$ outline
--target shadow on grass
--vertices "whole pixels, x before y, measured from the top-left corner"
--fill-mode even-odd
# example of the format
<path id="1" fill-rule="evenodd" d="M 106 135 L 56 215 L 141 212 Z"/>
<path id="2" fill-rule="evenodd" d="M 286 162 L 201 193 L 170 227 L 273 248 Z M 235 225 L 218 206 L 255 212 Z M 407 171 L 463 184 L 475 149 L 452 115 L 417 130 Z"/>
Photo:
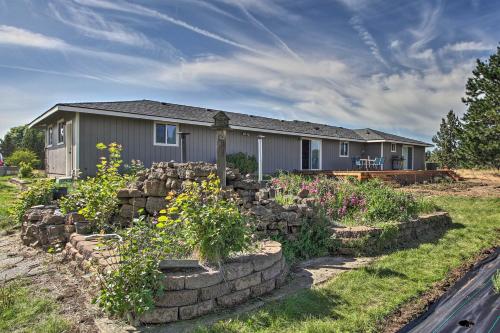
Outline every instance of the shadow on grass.
<path id="1" fill-rule="evenodd" d="M 406 230 L 399 231 L 399 235 L 391 235 L 385 236 L 385 238 L 378 236 L 380 238 L 373 237 L 365 242 L 355 243 L 352 248 L 354 256 L 376 256 L 384 254 L 384 255 L 403 250 L 417 248 L 424 244 L 436 244 L 451 230 L 466 228 L 462 223 L 455 223 L 450 219 L 448 224 L 439 226 L 439 228 L 433 228 L 431 227 L 423 232 L 417 232 L 413 230 L 411 235 L 403 234 L 410 232 Z"/>
<path id="2" fill-rule="evenodd" d="M 338 294 L 326 289 L 310 289 L 301 291 L 280 301 L 271 302 L 260 310 L 236 317 L 234 320 L 243 322 L 247 331 L 257 331 L 265 328 L 269 328 L 279 323 L 286 323 L 291 326 L 307 319 L 341 319 L 341 317 L 334 309 L 345 303 Z M 208 332 L 212 333 L 219 332 L 226 332 L 231 333 L 242 332 L 239 328 L 232 326 L 230 320 L 216 323 L 211 327 L 198 328 L 195 332 Z"/>

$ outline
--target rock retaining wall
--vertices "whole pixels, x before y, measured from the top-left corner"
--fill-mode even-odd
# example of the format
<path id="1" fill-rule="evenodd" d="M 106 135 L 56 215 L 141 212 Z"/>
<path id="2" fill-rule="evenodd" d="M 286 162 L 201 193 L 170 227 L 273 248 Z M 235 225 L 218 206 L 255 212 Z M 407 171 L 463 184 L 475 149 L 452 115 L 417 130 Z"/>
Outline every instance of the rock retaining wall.
<path id="1" fill-rule="evenodd" d="M 336 245 L 334 251 L 338 253 L 350 255 L 355 254 L 362 254 L 378 252 L 385 249 L 397 246 L 405 247 L 420 242 L 439 237 L 442 234 L 452 225 L 452 220 L 447 212 L 437 212 L 432 214 L 422 215 L 415 219 L 405 222 L 394 224 L 393 228 L 380 228 L 364 226 L 348 227 L 337 227 L 331 228 L 332 236 L 335 240 Z"/>
<path id="2" fill-rule="evenodd" d="M 73 222 L 73 214 L 63 215 L 59 210 L 57 206 L 52 205 L 46 206 L 41 205 L 39 206 L 35 206 L 27 210 L 24 216 L 21 231 L 21 239 L 23 244 L 34 247 L 39 246 L 45 249 L 52 247 L 56 248 L 64 246 L 69 238 L 69 235 L 75 231 L 75 227 Z"/>
<path id="3" fill-rule="evenodd" d="M 267 293 L 283 285 L 288 273 L 288 268 L 282 253 L 281 244 L 273 241 L 261 242 L 256 253 L 234 257 L 228 260 L 218 269 L 207 269 L 203 268 L 172 271 L 165 270 L 162 283 L 165 291 L 156 301 L 156 307 L 141 316 L 140 321 L 145 324 L 157 324 L 190 319 L 203 315 L 221 308 L 231 308 L 248 300 Z M 76 261 L 79 267 L 87 271 L 100 267 L 106 268 L 117 259 L 109 259 L 114 253 L 103 253 L 98 246 L 99 240 L 87 240 L 84 235 L 73 234 L 63 253 L 65 257 Z"/>
<path id="4" fill-rule="evenodd" d="M 314 218 L 313 202 L 307 198 L 297 197 L 293 205 L 281 206 L 274 199 L 275 193 L 273 189 L 262 187 L 260 183 L 249 177 L 242 176 L 237 169 L 227 168 L 227 181 L 228 185 L 226 189 L 228 195 L 232 194 L 237 196 L 241 212 L 245 215 L 250 217 L 256 228 L 256 234 L 262 238 L 271 236 L 282 235 L 289 239 L 294 239 L 299 231 L 302 224 L 310 219 Z M 206 180 L 211 173 L 216 174 L 216 165 L 203 162 L 178 163 L 170 162 L 161 162 L 153 164 L 152 168 L 141 172 L 138 176 L 138 181 L 127 188 L 119 191 L 118 196 L 122 202 L 118 215 L 114 222 L 125 226 L 137 213 L 138 209 L 143 208 L 150 216 L 165 208 L 167 203 L 165 198 L 170 191 L 180 192 L 189 184 Z"/>

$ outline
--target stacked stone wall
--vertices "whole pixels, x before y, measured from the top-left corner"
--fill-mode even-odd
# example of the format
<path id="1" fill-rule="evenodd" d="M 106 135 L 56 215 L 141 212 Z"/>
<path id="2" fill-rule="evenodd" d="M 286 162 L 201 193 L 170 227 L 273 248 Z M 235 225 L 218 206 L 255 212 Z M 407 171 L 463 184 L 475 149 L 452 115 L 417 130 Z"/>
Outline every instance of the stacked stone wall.
<path id="1" fill-rule="evenodd" d="M 227 180 L 226 195 L 236 196 L 240 211 L 246 216 L 250 217 L 249 221 L 255 225 L 256 235 L 262 238 L 267 238 L 272 236 L 281 235 L 289 239 L 294 239 L 300 230 L 300 226 L 307 221 L 314 218 L 313 202 L 310 198 L 297 197 L 292 205 L 282 206 L 275 201 L 275 191 L 262 185 L 257 181 L 249 177 L 241 175 L 237 169 L 227 168 Z M 203 162 L 176 163 L 171 162 L 162 162 L 154 164 L 152 168 L 139 173 L 138 181 L 127 188 L 119 191 L 118 196 L 121 201 L 119 213 L 114 222 L 124 226 L 136 215 L 138 210 L 142 208 L 148 215 L 153 215 L 165 208 L 167 202 L 165 198 L 170 191 L 180 192 L 193 182 L 200 182 L 207 179 L 210 174 L 216 174 L 216 165 Z"/>
<path id="2" fill-rule="evenodd" d="M 38 206 L 35 206 L 27 210 L 23 218 L 23 221 L 21 229 L 21 239 L 23 244 L 34 247 L 41 247 L 45 249 L 51 248 L 64 247 L 71 233 L 75 232 L 73 214 L 63 215 L 55 205 L 42 205 Z"/>

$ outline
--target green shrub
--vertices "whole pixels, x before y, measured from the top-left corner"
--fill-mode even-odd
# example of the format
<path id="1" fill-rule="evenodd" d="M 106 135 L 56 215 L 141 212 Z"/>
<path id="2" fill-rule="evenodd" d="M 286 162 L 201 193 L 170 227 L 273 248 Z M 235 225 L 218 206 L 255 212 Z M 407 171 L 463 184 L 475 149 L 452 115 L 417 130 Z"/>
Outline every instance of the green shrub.
<path id="1" fill-rule="evenodd" d="M 133 159 L 130 164 L 125 164 L 123 173 L 130 176 L 134 177 L 138 174 L 137 173 L 146 169 L 142 161 Z"/>
<path id="2" fill-rule="evenodd" d="M 104 271 L 98 272 L 101 288 L 94 302 L 110 315 L 124 317 L 133 322 L 145 311 L 154 308 L 154 299 L 163 292 L 161 281 L 163 275 L 159 269 L 159 262 L 165 258 L 167 247 L 163 241 L 169 239 L 165 237 L 158 237 L 158 229 L 152 224 L 146 222 L 142 217 L 135 220 L 133 226 L 122 233 L 123 241 L 109 241 L 101 245 L 103 251 L 106 247 L 115 248 L 121 261 L 119 266 L 115 256 L 105 259 L 115 269 L 109 272 Z"/>
<path id="3" fill-rule="evenodd" d="M 30 178 L 33 174 L 33 167 L 29 164 L 24 162 L 20 162 L 19 167 L 18 177 L 23 178 Z"/>
<path id="4" fill-rule="evenodd" d="M 157 228 L 175 225 L 179 226 L 179 236 L 191 249 L 199 254 L 200 259 L 210 262 L 217 263 L 228 257 L 231 252 L 236 252 L 248 249 L 250 242 L 250 230 L 236 203 L 233 199 L 224 199 L 221 191 L 219 178 L 211 174 L 208 181 L 204 181 L 200 184 L 193 183 L 174 199 L 171 195 L 167 196 L 167 200 L 171 200 L 166 210 L 166 214 L 158 218 Z"/>
<path id="5" fill-rule="evenodd" d="M 50 204 L 53 199 L 53 192 L 56 187 L 55 180 L 45 178 L 36 180 L 28 187 L 28 189 L 22 192 L 17 199 L 11 211 L 11 216 L 17 225 L 22 224 L 23 216 L 27 210 L 33 206 L 38 205 L 45 205 Z"/>
<path id="6" fill-rule="evenodd" d="M 296 240 L 291 241 L 278 236 L 276 240 L 282 243 L 283 252 L 288 262 L 292 263 L 300 260 L 327 255 L 333 244 L 329 230 L 329 222 L 326 218 L 322 217 L 303 224 Z"/>
<path id="7" fill-rule="evenodd" d="M 226 159 L 229 164 L 238 169 L 239 169 L 240 173 L 245 174 L 251 174 L 255 173 L 258 167 L 258 164 L 255 156 L 251 156 L 241 152 L 238 153 L 232 154 L 227 155 Z"/>
<path id="8" fill-rule="evenodd" d="M 20 166 L 23 162 L 28 165 L 29 165 L 34 168 L 38 168 L 40 165 L 40 161 L 37 156 L 34 152 L 27 149 L 19 149 L 15 151 L 10 155 L 10 156 L 5 159 L 6 165 Z"/>
<path id="9" fill-rule="evenodd" d="M 64 213 L 77 212 L 85 217 L 88 221 L 92 223 L 94 231 L 98 232 L 111 229 L 110 220 L 112 216 L 116 213 L 120 203 L 117 197 L 117 192 L 126 185 L 126 178 L 121 175 L 118 171 L 121 165 L 121 146 L 113 142 L 107 146 L 101 143 L 96 146 L 100 151 L 107 150 L 110 158 L 102 157 L 97 165 L 98 170 L 95 177 L 88 177 L 87 179 L 76 182 L 70 194 L 60 200 L 60 205 L 61 209 Z"/>

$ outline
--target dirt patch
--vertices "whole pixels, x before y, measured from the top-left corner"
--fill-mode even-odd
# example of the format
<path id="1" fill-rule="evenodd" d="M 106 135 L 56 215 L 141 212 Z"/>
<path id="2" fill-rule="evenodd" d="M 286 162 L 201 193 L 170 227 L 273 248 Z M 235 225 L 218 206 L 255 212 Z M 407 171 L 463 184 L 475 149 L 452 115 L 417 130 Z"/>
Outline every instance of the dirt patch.
<path id="1" fill-rule="evenodd" d="M 379 327 L 379 331 L 389 333 L 397 332 L 411 321 L 426 311 L 428 307 L 438 300 L 443 294 L 478 263 L 493 253 L 496 249 L 492 248 L 490 249 L 484 250 L 478 255 L 472 259 L 464 263 L 459 267 L 451 271 L 444 280 L 437 283 L 428 291 L 416 298 L 411 300 L 403 305 L 388 317 L 382 321 Z"/>
<path id="2" fill-rule="evenodd" d="M 69 332 L 98 332 L 95 323 L 95 319 L 103 316 L 99 309 L 91 304 L 92 298 L 92 290 L 97 290 L 90 282 L 90 278 L 81 274 L 74 265 L 63 263 L 61 254 L 51 254 L 22 245 L 19 233 L 0 235 L 0 281 L 12 281 L 21 279 L 28 282 L 34 293 L 43 297 L 50 294 L 60 306 L 60 315 L 67 319 L 71 326 Z"/>
<path id="3" fill-rule="evenodd" d="M 497 182 L 492 180 L 488 182 L 478 179 L 467 179 L 463 181 L 427 184 L 416 184 L 402 188 L 403 190 L 408 192 L 426 196 L 456 195 L 470 197 L 496 197 L 500 198 L 500 177 Z"/>

